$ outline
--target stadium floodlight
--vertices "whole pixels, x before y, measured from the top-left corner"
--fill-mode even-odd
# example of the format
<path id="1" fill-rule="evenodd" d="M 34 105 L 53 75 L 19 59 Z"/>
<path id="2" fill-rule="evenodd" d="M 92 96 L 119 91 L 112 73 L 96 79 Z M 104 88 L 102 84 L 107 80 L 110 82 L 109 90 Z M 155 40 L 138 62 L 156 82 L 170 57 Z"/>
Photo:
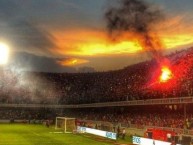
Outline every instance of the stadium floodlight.
<path id="1" fill-rule="evenodd" d="M 9 49 L 8 45 L 4 44 L 5 43 L 0 43 L 0 65 L 3 65 L 7 63 L 9 54 Z"/>

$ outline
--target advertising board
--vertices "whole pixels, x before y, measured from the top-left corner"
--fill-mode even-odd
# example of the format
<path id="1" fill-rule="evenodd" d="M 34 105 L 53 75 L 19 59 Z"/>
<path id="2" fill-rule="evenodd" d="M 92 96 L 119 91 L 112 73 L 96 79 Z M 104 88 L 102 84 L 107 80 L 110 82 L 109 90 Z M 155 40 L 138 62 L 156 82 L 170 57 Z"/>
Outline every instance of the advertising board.
<path id="1" fill-rule="evenodd" d="M 99 136 L 111 139 L 116 140 L 117 136 L 117 134 L 112 132 L 104 131 L 96 129 L 90 128 L 85 127 L 77 126 L 77 131 L 83 133 L 87 133 Z"/>

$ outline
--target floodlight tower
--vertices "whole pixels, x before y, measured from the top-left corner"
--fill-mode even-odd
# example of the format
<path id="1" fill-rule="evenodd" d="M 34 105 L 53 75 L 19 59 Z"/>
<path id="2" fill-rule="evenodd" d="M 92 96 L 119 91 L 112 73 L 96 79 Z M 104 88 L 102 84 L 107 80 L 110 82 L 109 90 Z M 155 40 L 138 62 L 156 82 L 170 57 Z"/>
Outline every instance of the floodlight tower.
<path id="1" fill-rule="evenodd" d="M 4 84 L 3 83 L 4 75 L 4 67 L 8 61 L 9 52 L 9 48 L 8 45 L 4 44 L 5 43 L 0 43 L 0 85 Z"/>

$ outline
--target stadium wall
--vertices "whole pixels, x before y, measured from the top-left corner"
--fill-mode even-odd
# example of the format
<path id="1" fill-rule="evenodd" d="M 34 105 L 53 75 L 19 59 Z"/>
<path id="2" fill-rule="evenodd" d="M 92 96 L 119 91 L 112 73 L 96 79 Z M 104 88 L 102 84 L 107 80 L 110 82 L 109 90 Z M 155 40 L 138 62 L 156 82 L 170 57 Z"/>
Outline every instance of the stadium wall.
<path id="1" fill-rule="evenodd" d="M 9 108 L 9 107 L 20 108 L 51 108 L 55 109 L 70 108 L 91 108 L 104 107 L 108 107 L 125 106 L 131 106 L 154 105 L 158 105 L 175 104 L 193 104 L 193 97 L 184 97 L 180 98 L 174 98 L 156 99 L 140 100 L 130 101 L 112 102 L 99 103 L 85 104 L 67 105 L 49 104 L 0 104 L 0 107 Z"/>

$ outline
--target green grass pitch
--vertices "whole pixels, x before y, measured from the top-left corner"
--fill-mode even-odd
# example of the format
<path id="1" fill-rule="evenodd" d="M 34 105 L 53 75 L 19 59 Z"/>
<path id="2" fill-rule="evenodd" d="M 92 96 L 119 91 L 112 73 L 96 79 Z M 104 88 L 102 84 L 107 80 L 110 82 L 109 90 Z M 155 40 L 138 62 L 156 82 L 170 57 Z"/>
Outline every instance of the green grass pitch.
<path id="1" fill-rule="evenodd" d="M 120 144 L 129 144 L 130 140 L 130 138 L 126 138 L 126 140 L 118 139 L 118 141 L 114 141 L 107 139 L 106 139 L 99 137 L 86 134 L 60 134 L 52 133 L 56 131 L 54 127 L 46 128 L 45 126 L 41 125 L 18 124 L 0 124 L 0 145 L 111 145 L 115 144 L 119 145 Z"/>

